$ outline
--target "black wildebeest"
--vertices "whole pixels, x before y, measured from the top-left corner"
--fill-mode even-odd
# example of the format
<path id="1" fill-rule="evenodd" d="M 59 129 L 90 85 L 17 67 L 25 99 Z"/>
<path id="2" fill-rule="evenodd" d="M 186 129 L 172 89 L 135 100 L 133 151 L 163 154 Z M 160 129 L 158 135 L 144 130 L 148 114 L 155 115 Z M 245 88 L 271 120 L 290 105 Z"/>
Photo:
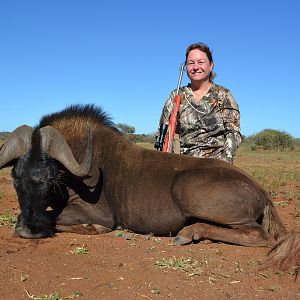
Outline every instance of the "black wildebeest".
<path id="1" fill-rule="evenodd" d="M 109 118 L 101 109 L 91 105 L 74 105 L 60 112 L 44 116 L 36 128 L 24 125 L 17 128 L 2 146 L 0 152 L 0 168 L 13 165 L 12 174 L 15 188 L 17 192 L 21 211 L 15 230 L 16 234 L 25 238 L 40 238 L 54 235 L 55 231 L 93 234 L 109 232 L 118 226 L 140 233 L 152 233 L 158 235 L 174 235 L 176 244 L 185 244 L 194 240 L 209 239 L 247 246 L 272 246 L 269 262 L 280 269 L 284 269 L 294 266 L 299 267 L 300 255 L 300 239 L 298 233 L 288 232 L 280 220 L 269 195 L 245 173 L 231 164 L 215 159 L 200 159 L 186 156 L 162 153 L 152 150 L 146 150 L 131 143 L 119 132 Z"/>

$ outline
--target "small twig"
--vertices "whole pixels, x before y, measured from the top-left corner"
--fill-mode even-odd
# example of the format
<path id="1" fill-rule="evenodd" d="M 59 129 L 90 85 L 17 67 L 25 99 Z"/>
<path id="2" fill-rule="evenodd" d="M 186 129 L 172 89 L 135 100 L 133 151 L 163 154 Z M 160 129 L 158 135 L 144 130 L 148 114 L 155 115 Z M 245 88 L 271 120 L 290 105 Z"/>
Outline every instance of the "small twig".
<path id="1" fill-rule="evenodd" d="M 147 296 L 143 294 L 137 293 L 138 296 L 145 298 L 149 300 L 153 300 Z"/>
<path id="2" fill-rule="evenodd" d="M 209 277 L 208 280 L 209 284 L 214 284 L 212 283 L 217 281 L 218 280 L 212 277 Z"/>
<path id="3" fill-rule="evenodd" d="M 28 298 L 36 300 L 40 299 L 39 298 L 34 296 L 35 295 L 31 295 L 28 290 L 24 289 L 24 290 L 26 293 L 28 297 Z"/>
<path id="4" fill-rule="evenodd" d="M 212 272 L 210 273 L 216 276 L 227 278 L 230 278 L 230 275 L 224 274 L 218 274 L 214 272 Z"/>
<path id="5" fill-rule="evenodd" d="M 236 280 L 238 281 L 233 281 L 229 283 L 231 284 L 240 283 L 242 281 Z"/>

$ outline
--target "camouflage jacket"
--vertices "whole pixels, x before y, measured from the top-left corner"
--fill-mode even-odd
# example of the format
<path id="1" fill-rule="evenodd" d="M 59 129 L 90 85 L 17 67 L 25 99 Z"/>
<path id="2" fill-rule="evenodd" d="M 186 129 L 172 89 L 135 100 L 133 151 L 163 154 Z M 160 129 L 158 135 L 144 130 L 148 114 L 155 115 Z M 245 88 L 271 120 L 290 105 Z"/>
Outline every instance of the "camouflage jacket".
<path id="1" fill-rule="evenodd" d="M 180 139 L 180 153 L 193 156 L 202 157 L 218 158 L 232 163 L 241 140 L 240 127 L 240 112 L 237 104 L 229 90 L 219 85 L 213 84 L 207 92 L 202 98 L 201 101 L 196 103 L 189 85 L 180 88 L 181 102 L 177 127 Z M 173 103 L 176 91 L 174 89 L 170 95 L 164 106 L 160 120 L 160 124 L 168 124 L 173 107 Z"/>

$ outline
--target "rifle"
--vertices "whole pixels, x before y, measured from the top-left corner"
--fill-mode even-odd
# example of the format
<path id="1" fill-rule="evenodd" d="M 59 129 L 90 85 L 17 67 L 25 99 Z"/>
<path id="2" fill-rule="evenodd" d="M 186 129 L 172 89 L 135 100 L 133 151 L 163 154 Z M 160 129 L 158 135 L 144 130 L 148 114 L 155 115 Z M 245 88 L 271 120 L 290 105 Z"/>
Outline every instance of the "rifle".
<path id="1" fill-rule="evenodd" d="M 170 153 L 174 152 L 174 138 L 178 115 L 180 107 L 181 97 L 179 94 L 179 91 L 181 83 L 184 68 L 184 64 L 180 64 L 180 73 L 175 97 L 174 99 L 172 112 L 170 117 L 169 124 L 167 130 L 167 134 L 165 140 L 163 144 L 163 152 L 170 152 Z"/>
<path id="2" fill-rule="evenodd" d="M 162 151 L 163 149 L 164 142 L 165 138 L 168 128 L 168 124 L 160 124 L 159 131 L 159 133 L 157 137 L 156 136 L 156 141 L 154 146 L 157 150 Z"/>

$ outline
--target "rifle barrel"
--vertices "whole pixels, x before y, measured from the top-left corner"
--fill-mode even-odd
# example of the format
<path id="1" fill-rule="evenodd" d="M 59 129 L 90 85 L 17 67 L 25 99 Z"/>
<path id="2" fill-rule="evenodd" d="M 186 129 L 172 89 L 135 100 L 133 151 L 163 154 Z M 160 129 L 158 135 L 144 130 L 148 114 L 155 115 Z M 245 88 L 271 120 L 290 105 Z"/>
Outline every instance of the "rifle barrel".
<path id="1" fill-rule="evenodd" d="M 184 64 L 181 64 L 180 67 L 180 73 L 177 87 L 176 91 L 176 95 L 180 94 L 179 93 L 179 91 L 181 84 L 182 79 L 184 68 Z"/>

